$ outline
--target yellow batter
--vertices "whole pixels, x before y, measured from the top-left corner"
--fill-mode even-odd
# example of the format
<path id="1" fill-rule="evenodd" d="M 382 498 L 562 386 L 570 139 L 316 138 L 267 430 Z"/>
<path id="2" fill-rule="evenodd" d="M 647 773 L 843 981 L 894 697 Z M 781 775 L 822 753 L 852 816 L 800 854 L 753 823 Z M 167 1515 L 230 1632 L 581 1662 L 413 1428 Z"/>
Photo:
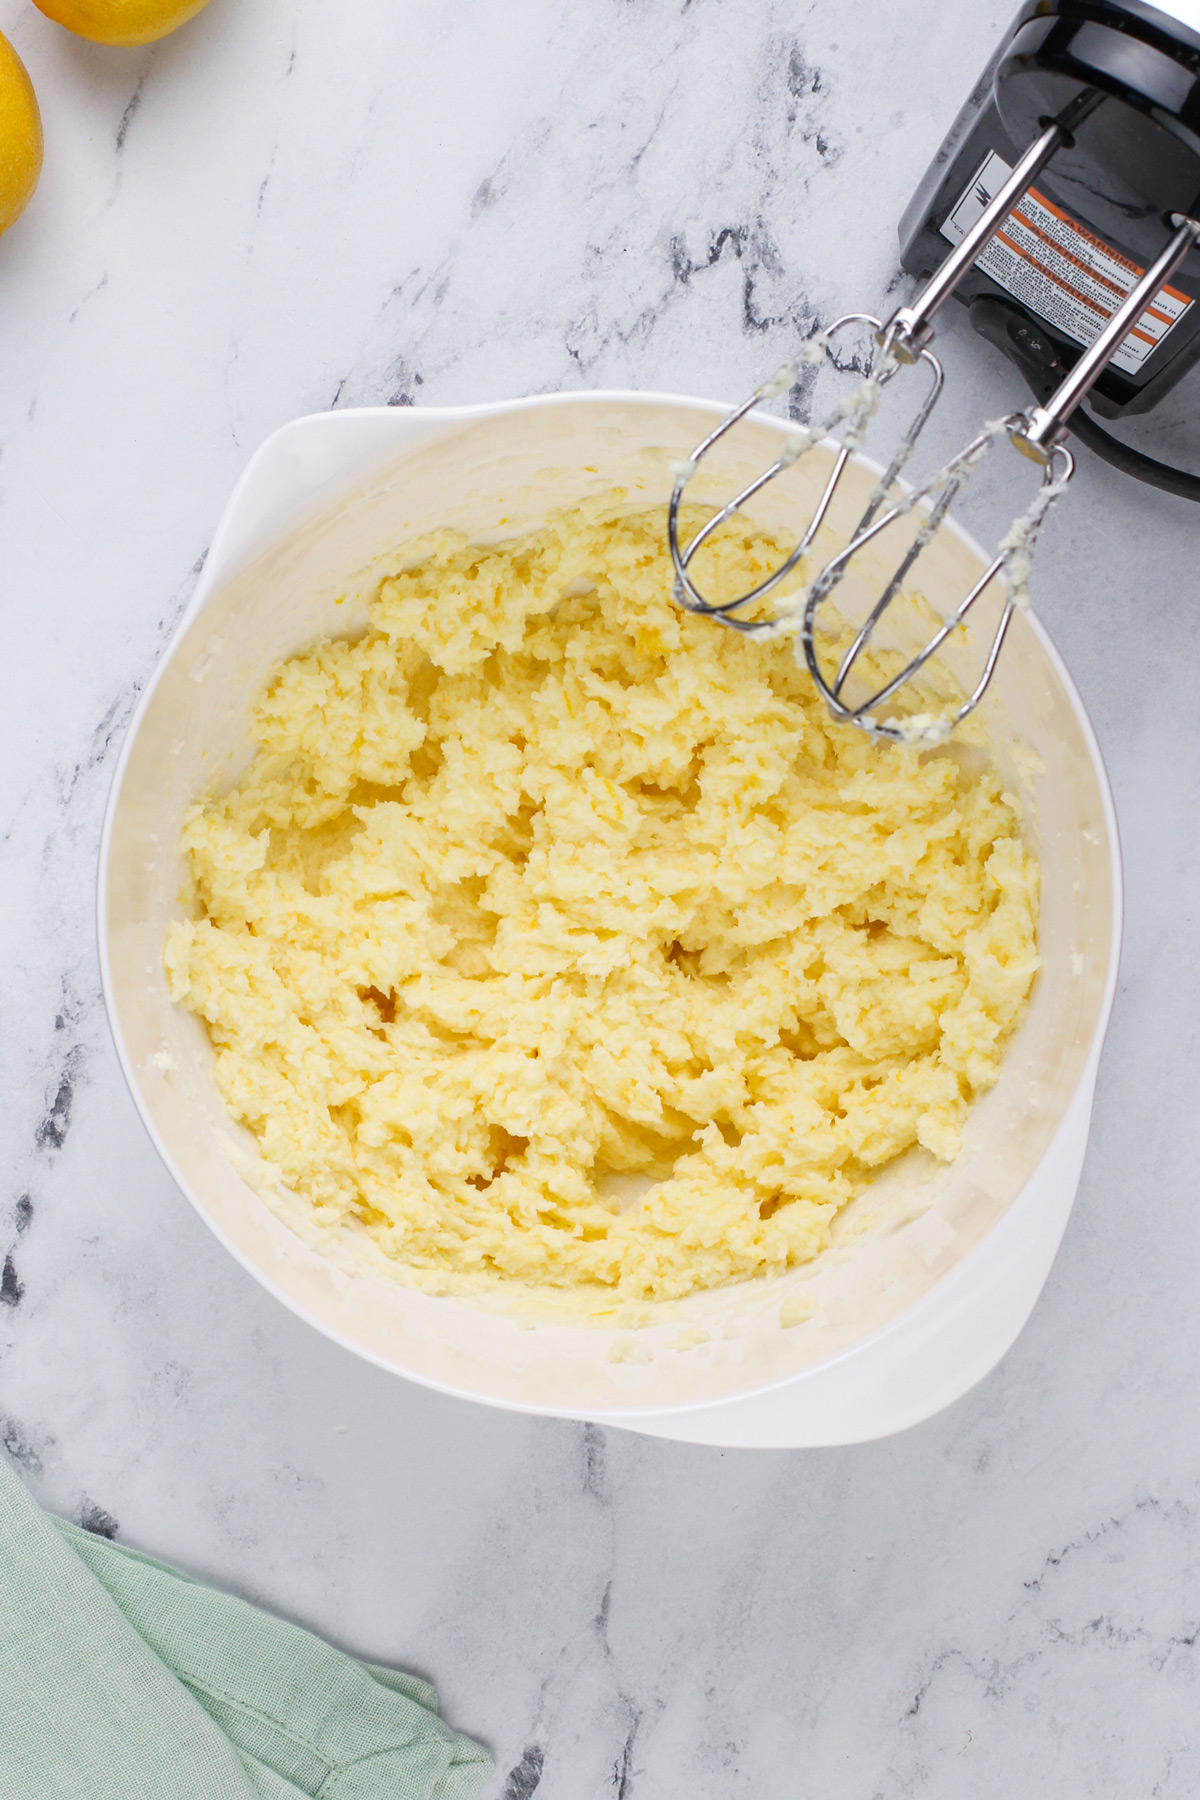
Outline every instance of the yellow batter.
<path id="1" fill-rule="evenodd" d="M 256 712 L 257 757 L 233 791 L 192 807 L 184 833 L 195 917 L 171 928 L 165 955 L 172 994 L 208 1023 L 221 1095 L 289 1185 L 331 1223 L 356 1218 L 418 1280 L 437 1289 L 505 1280 L 649 1300 L 784 1270 L 821 1252 L 833 1218 L 883 1164 L 915 1144 L 951 1159 L 971 1100 L 991 1084 L 1036 970 L 1037 873 L 998 777 L 948 753 L 884 746 L 830 722 L 788 643 L 758 644 L 678 612 L 672 603 L 661 512 L 639 516 L 563 515 L 535 538 L 485 550 L 444 535 L 379 589 L 365 637 L 322 643 L 279 668 Z M 754 585 L 779 551 L 749 529 L 728 534 L 713 558 L 730 589 Z"/>

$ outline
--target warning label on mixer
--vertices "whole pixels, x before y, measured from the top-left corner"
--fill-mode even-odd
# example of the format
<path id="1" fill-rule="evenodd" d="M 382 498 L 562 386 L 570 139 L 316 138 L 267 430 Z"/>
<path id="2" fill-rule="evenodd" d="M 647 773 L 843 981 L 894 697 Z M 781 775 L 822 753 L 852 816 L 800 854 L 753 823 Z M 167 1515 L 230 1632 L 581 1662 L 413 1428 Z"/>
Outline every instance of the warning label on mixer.
<path id="1" fill-rule="evenodd" d="M 1085 347 L 1091 344 L 1144 271 L 1035 190 L 1031 188 L 978 259 L 977 267 L 1034 313 Z M 1168 286 L 1161 289 L 1112 359 L 1113 368 L 1135 374 L 1193 302 L 1186 294 Z M 940 229 L 955 244 L 964 237 L 1011 172 L 1010 165 L 992 151 Z"/>

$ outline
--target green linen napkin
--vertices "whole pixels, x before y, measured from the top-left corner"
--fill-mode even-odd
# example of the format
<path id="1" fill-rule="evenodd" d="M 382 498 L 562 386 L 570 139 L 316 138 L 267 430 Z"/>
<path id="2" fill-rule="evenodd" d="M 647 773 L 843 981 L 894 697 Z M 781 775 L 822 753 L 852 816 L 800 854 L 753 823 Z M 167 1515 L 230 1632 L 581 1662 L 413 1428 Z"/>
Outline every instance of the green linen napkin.
<path id="1" fill-rule="evenodd" d="M 438 1719 L 436 1690 L 416 1678 L 357 1662 L 304 1631 L 151 1559 L 42 1512 L 0 1452 L 0 1795 L 5 1800 L 353 1800 L 468 1800 L 492 1771 L 487 1753 Z"/>

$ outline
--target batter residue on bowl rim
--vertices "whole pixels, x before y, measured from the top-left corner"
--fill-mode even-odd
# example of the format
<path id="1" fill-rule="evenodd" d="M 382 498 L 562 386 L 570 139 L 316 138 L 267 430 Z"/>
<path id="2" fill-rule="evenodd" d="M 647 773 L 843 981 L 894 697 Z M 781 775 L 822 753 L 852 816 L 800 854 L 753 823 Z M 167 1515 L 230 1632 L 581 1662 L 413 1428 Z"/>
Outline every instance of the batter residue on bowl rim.
<path id="1" fill-rule="evenodd" d="M 752 642 L 675 609 L 660 512 L 628 515 L 593 508 L 555 517 L 535 536 L 487 549 L 441 534 L 381 583 L 365 637 L 324 641 L 280 666 L 255 712 L 256 758 L 233 790 L 195 803 L 184 828 L 189 917 L 171 927 L 164 955 L 173 996 L 206 1021 L 221 1095 L 287 1185 L 329 1222 L 357 1220 L 411 1278 L 437 1289 L 509 1283 L 651 1300 L 786 1270 L 824 1249 L 833 1217 L 890 1160 L 915 1145 L 951 1159 L 971 1102 L 992 1083 L 1036 971 L 1037 866 L 1020 840 L 1017 805 L 990 767 L 876 742 L 830 721 L 787 642 Z M 744 590 L 776 563 L 780 547 L 747 524 L 713 547 L 707 580 Z M 613 1177 L 634 1174 L 650 1184 L 631 1201 Z"/>

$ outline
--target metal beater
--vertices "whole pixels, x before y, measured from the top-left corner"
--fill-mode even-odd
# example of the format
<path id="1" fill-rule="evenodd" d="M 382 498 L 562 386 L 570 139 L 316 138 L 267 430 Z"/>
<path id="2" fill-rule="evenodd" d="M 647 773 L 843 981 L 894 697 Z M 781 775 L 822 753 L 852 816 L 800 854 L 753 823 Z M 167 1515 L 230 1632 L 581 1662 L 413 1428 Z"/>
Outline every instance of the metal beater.
<path id="1" fill-rule="evenodd" d="M 1045 517 L 1070 480 L 1075 460 L 1064 444 L 1071 416 L 1142 315 L 1200 238 L 1200 221 L 1177 212 L 1168 216 L 1172 235 L 1047 402 L 990 423 L 943 466 L 911 487 L 900 488 L 899 478 L 943 390 L 944 369 L 930 348 L 935 317 L 1060 147 L 1072 143 L 1071 128 L 1099 105 L 1100 95 L 1086 94 L 1058 120 L 1048 123 L 971 227 L 914 300 L 884 322 L 868 314 L 845 314 L 810 341 L 797 360 L 753 394 L 701 442 L 677 470 L 667 519 L 677 601 L 684 608 L 751 636 L 798 633 L 809 671 L 835 719 L 881 738 L 926 745 L 942 741 L 978 705 L 991 681 L 1015 607 L 1028 604 L 1028 577 L 1032 551 Z M 855 705 L 846 696 L 846 681 L 972 472 L 1000 439 L 1043 468 L 1042 480 L 1031 504 L 1001 540 L 987 569 L 911 660 Z M 831 356 L 839 334 L 854 326 L 870 330 L 874 345 L 867 378 L 816 429 L 800 429 L 769 468 L 711 516 L 684 547 L 680 539 L 680 509 L 686 489 L 704 458 L 756 405 L 787 388 L 801 363 L 816 364 Z M 698 549 L 741 507 L 818 443 L 832 439 L 836 452 L 831 472 L 799 542 L 783 564 L 752 590 L 730 600 L 708 601 L 688 573 Z M 924 367 L 930 383 L 848 542 L 826 563 L 797 600 L 789 598 L 770 619 L 737 616 L 778 588 L 808 555 L 884 387 L 905 367 Z M 941 715 L 878 716 L 878 712 L 920 673 L 998 577 L 1006 579 L 1002 609 L 976 686 L 956 708 Z M 907 549 L 831 674 L 822 669 L 815 641 L 817 617 L 858 553 L 899 520 L 916 510 L 919 524 Z"/>

